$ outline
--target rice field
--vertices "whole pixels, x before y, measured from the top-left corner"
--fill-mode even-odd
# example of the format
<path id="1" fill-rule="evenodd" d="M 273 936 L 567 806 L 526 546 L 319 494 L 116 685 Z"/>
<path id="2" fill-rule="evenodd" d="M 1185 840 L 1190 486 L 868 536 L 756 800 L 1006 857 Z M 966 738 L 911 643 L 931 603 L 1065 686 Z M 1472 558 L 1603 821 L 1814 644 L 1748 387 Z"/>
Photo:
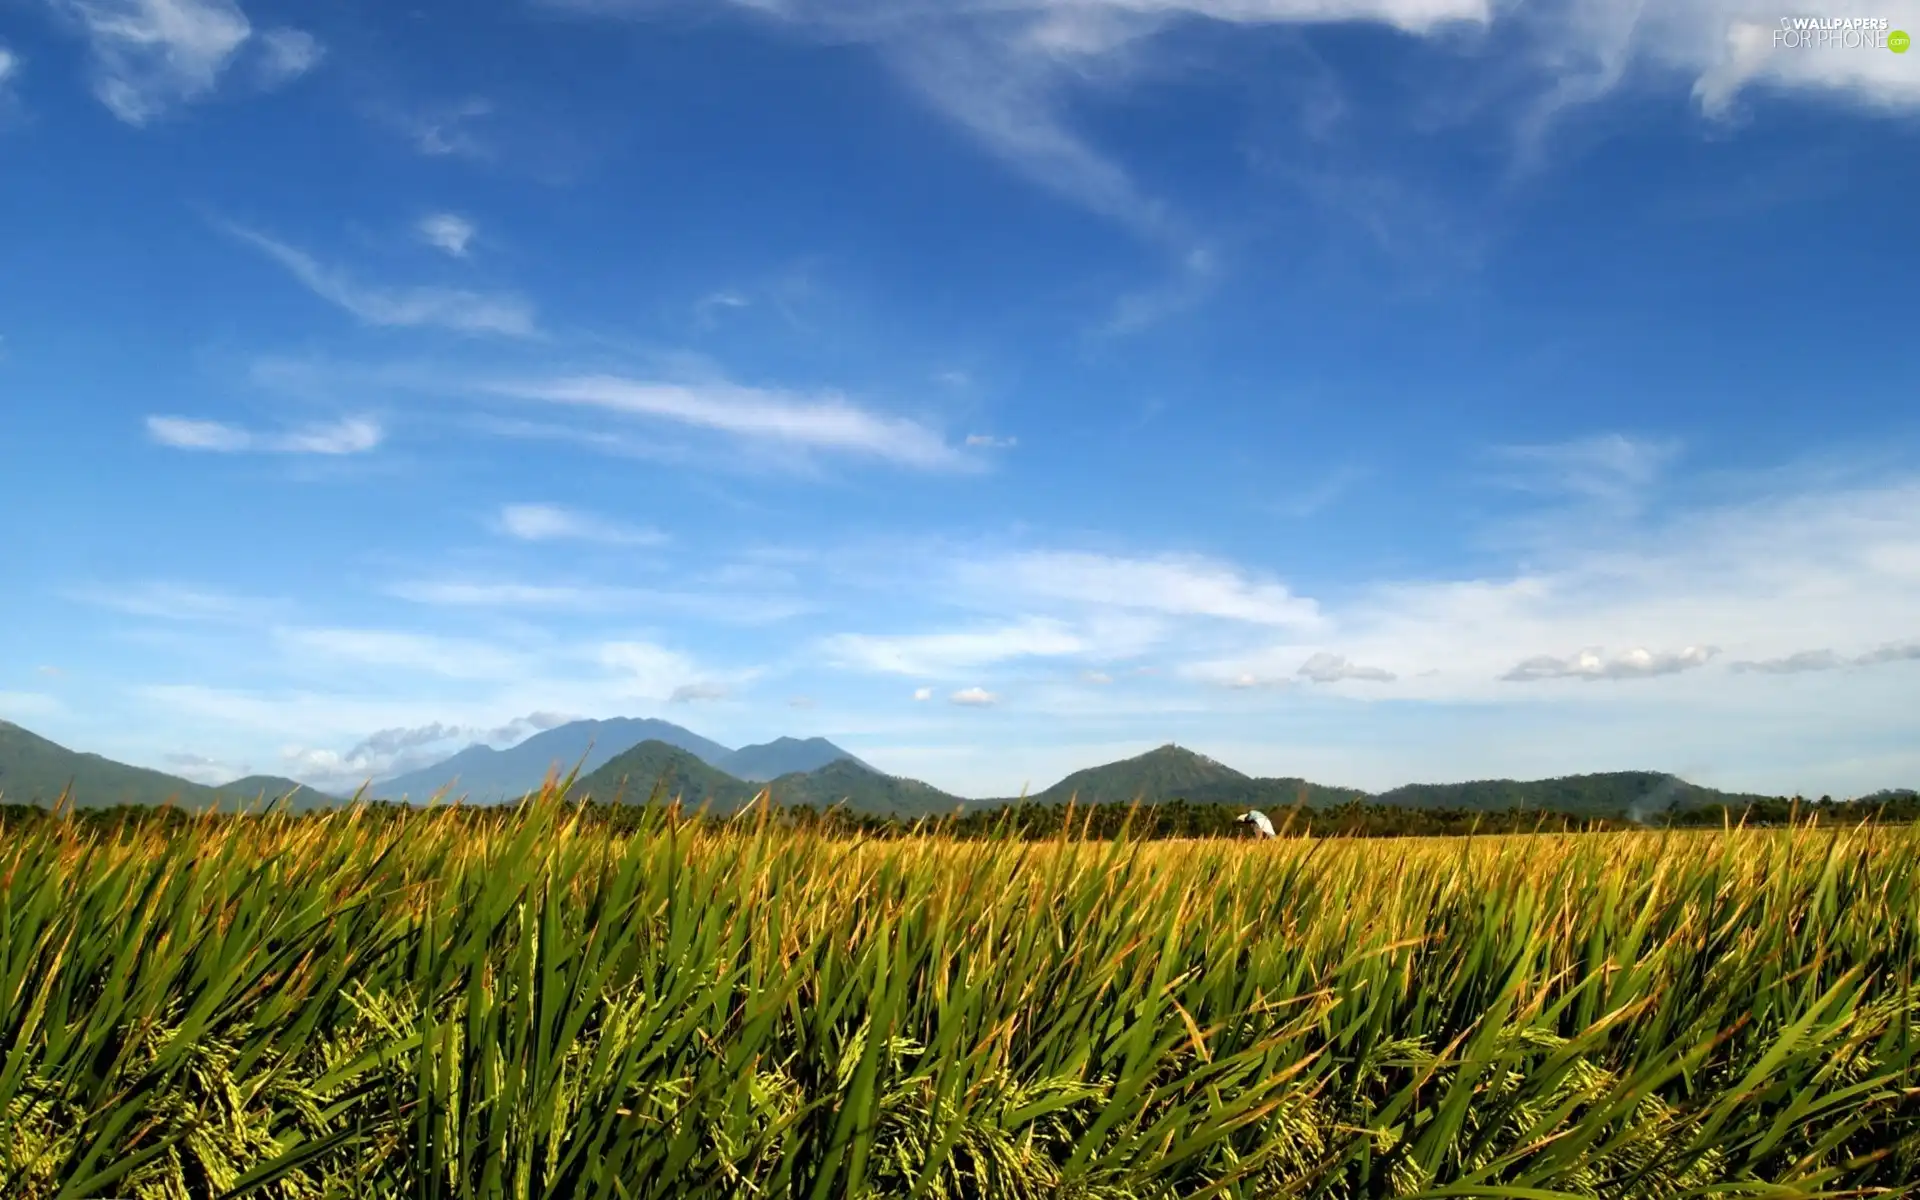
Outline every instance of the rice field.
<path id="1" fill-rule="evenodd" d="M 1080 1197 L 1618 1197 L 1907 1195 L 1920 1173 L 1917 833 L 1904 828 L 1545 835 L 1443 840 L 1116 843 L 836 839 L 740 821 L 722 829 L 656 810 L 638 831 L 609 834 L 547 796 L 484 820 L 444 811 L 206 820 L 169 832 L 45 822 L 0 831 L 0 1197 Z"/>

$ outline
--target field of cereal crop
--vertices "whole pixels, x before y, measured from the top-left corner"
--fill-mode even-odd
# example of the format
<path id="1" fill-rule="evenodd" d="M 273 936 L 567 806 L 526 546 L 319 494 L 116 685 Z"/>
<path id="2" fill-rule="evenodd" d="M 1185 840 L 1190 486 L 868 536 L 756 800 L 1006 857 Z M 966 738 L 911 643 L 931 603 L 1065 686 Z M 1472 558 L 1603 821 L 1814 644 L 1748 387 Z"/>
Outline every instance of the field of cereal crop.
<path id="1" fill-rule="evenodd" d="M 658 813 L 636 833 L 609 835 L 547 798 L 482 820 L 441 812 L 212 819 L 169 832 L 47 822 L 0 830 L 0 1194 L 9 1197 L 749 1197 L 1638 1197 L 1899 1194 L 1920 1174 L 1920 1102 L 1915 1093 L 1919 835 L 1907 828 L 1550 835 L 1452 839 L 1026 843 L 910 837 L 879 843 L 751 826 L 717 828 Z"/>

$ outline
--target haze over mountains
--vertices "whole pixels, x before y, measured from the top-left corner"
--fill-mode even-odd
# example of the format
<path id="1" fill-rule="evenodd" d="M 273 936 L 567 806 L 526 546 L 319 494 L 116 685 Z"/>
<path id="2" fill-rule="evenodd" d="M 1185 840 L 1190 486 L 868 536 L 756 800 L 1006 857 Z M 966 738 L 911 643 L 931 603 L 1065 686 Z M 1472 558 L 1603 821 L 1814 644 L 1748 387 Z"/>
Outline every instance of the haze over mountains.
<path id="1" fill-rule="evenodd" d="M 549 773 L 581 767 L 573 793 L 603 801 L 643 802 L 657 792 L 725 812 L 767 791 L 777 805 L 843 806 L 864 814 L 914 817 L 993 808 L 1019 799 L 964 799 L 920 781 L 884 774 L 823 738 L 784 738 L 733 750 L 669 722 L 653 719 L 581 720 L 549 730 L 505 750 L 473 746 L 433 766 L 370 786 L 368 797 L 424 802 L 439 794 L 481 804 L 516 799 L 539 787 Z M 1735 807 L 1770 797 L 1720 792 L 1659 772 L 1610 772 L 1527 782 L 1502 780 L 1407 785 L 1377 794 L 1290 777 L 1254 778 L 1196 752 L 1169 744 L 1128 759 L 1081 770 L 1026 798 L 1031 803 L 1215 803 L 1278 810 L 1300 805 L 1318 809 L 1354 802 L 1414 808 L 1497 812 L 1518 808 L 1583 816 L 1631 815 L 1641 819 L 1675 804 L 1682 808 L 1724 804 Z M 70 784 L 77 807 L 174 804 L 232 810 L 292 794 L 295 809 L 330 806 L 340 799 L 271 775 L 254 775 L 215 787 L 69 749 L 0 720 L 0 803 L 52 804 Z"/>

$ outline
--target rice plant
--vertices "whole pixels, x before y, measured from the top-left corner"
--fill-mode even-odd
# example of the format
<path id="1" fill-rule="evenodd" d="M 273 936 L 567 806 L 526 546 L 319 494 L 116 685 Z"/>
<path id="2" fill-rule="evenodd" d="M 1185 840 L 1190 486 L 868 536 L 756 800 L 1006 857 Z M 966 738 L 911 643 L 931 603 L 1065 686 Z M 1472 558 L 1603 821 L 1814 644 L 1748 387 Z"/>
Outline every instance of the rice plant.
<path id="1" fill-rule="evenodd" d="M 614 834 L 568 806 L 555 786 L 510 811 L 204 818 L 173 828 L 40 822 L 0 832 L 0 1197 L 823 1197 L 1606 1197 L 1905 1195 L 1920 1176 L 1920 1094 L 1915 1089 L 1918 834 L 1892 828 L 1684 831 L 1382 841 L 1025 842 L 921 835 L 873 841 L 785 829 L 752 815 L 718 826 L 654 802 L 637 828 Z"/>

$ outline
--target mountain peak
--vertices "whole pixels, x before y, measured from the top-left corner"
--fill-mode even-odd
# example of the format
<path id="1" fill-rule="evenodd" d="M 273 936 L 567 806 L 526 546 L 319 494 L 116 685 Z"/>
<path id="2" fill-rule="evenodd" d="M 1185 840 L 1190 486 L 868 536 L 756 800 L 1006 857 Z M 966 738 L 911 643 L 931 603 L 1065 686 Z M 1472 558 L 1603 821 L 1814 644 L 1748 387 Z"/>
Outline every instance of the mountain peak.
<path id="1" fill-rule="evenodd" d="M 1132 758 L 1076 772 L 1030 799 L 1044 803 L 1058 803 L 1071 798 L 1082 804 L 1109 803 L 1130 803 L 1138 799 L 1170 798 L 1210 787 L 1251 782 L 1249 777 L 1208 757 L 1170 742 Z"/>
<path id="2" fill-rule="evenodd" d="M 616 718 L 576 720 L 536 734 L 502 751 L 478 743 L 440 762 L 383 780 L 374 791 L 375 796 L 423 798 L 447 790 L 479 803 L 514 800 L 538 789 L 550 773 L 564 774 L 577 768 L 585 777 L 630 748 L 650 739 L 687 751 L 710 766 L 724 761 L 733 751 L 670 722 L 654 718 Z"/>
<path id="3" fill-rule="evenodd" d="M 841 760 L 859 761 L 847 751 L 824 738 L 812 737 L 803 739 L 781 736 L 767 743 L 745 746 L 714 762 L 716 766 L 741 779 L 756 781 L 766 781 L 788 775 L 815 771 Z"/>

